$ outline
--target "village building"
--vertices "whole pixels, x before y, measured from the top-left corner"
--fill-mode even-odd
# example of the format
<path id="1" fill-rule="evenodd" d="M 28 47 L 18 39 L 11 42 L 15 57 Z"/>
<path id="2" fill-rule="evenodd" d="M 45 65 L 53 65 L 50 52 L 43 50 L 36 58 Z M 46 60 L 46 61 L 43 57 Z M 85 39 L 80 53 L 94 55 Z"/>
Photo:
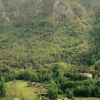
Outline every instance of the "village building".
<path id="1" fill-rule="evenodd" d="M 88 78 L 93 78 L 93 77 L 92 73 L 83 73 L 83 76 L 90 77 Z"/>

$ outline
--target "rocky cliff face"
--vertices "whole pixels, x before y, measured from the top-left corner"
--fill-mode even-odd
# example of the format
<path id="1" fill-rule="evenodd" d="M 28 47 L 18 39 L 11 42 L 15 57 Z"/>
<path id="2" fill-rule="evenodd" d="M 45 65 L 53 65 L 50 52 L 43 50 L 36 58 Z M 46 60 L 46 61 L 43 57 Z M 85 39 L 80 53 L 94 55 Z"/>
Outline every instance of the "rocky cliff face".
<path id="1" fill-rule="evenodd" d="M 25 20 L 30 18 L 33 19 L 34 17 L 38 17 L 57 19 L 67 18 L 69 21 L 69 19 L 74 20 L 83 20 L 84 18 L 88 18 L 89 14 L 87 10 L 80 4 L 79 4 L 76 2 L 72 2 L 72 0 L 19 0 L 21 1 L 15 0 L 0 0 L 0 17 L 6 20 L 6 21 L 10 21 L 14 20 L 14 21 L 18 19 L 25 19 Z"/>

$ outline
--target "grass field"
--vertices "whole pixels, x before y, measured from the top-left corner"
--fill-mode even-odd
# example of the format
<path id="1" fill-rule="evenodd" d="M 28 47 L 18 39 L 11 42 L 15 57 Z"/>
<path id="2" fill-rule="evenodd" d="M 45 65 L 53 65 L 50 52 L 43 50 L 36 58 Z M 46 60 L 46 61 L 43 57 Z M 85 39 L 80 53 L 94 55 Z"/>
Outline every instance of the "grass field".
<path id="1" fill-rule="evenodd" d="M 87 98 L 75 98 L 75 100 L 100 100 L 100 98 L 96 98 L 91 97 Z"/>
<path id="2" fill-rule="evenodd" d="M 6 97 L 5 97 L 1 99 L 0 100 L 12 100 L 12 98 L 16 96 L 17 97 L 21 99 L 19 100 L 38 100 L 38 97 L 36 93 L 35 94 L 36 89 L 35 88 L 27 87 L 27 82 L 23 81 L 16 81 L 15 83 L 13 82 L 9 82 L 6 84 L 7 92 Z"/>

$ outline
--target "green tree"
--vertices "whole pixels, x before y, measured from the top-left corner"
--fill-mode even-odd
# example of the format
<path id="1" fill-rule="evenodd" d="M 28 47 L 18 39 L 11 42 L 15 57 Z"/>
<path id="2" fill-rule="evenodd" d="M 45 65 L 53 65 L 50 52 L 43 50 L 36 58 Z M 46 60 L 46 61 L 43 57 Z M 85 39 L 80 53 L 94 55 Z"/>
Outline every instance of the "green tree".
<path id="1" fill-rule="evenodd" d="M 96 97 L 100 97 L 100 87 L 98 86 L 96 88 L 95 86 L 95 91 L 94 92 L 96 93 L 94 93 Z"/>
<path id="2" fill-rule="evenodd" d="M 66 89 L 66 95 L 67 97 L 72 99 L 73 97 L 73 90 L 71 89 Z"/>
<path id="3" fill-rule="evenodd" d="M 0 81 L 0 97 L 4 97 L 6 93 L 5 87 L 5 83 L 3 78 L 1 78 Z"/>
<path id="4" fill-rule="evenodd" d="M 100 70 L 100 60 L 99 60 L 97 61 L 96 61 L 95 65 L 95 69 L 98 70 Z"/>
<path id="5" fill-rule="evenodd" d="M 50 99 L 55 100 L 57 98 L 58 92 L 58 88 L 55 82 L 53 81 L 52 80 L 49 84 L 48 91 L 48 95 Z"/>

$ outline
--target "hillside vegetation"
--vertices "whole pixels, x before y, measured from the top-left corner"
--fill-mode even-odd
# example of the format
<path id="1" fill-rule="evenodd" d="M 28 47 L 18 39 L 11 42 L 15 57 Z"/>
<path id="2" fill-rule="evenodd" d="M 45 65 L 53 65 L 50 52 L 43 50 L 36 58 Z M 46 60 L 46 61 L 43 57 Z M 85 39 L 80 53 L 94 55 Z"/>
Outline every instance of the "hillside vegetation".
<path id="1" fill-rule="evenodd" d="M 41 64 L 47 64 L 51 63 L 60 62 L 70 63 L 76 65 L 93 65 L 99 58 L 99 38 L 100 40 L 99 27 L 99 8 L 100 10 L 99 4 L 100 4 L 99 0 L 74 0 L 23 0 L 0 0 L 0 66 L 21 67 L 31 66 L 35 66 Z"/>
<path id="2" fill-rule="evenodd" d="M 73 98 L 80 99 L 75 97 L 90 97 L 89 100 L 92 97 L 100 97 L 100 0 L 0 0 L 0 99 L 6 100 L 6 98 L 11 97 L 12 100 L 14 96 L 20 98 L 20 97 L 16 95 L 13 96 L 8 93 L 12 88 L 13 84 L 9 87 L 10 83 L 11 83 L 15 80 L 27 80 L 30 87 L 22 87 L 27 83 L 22 81 L 16 81 L 18 85 L 18 92 L 23 92 L 23 99 L 31 99 L 31 97 L 35 99 L 34 95 L 38 99 L 36 94 L 34 94 L 35 92 L 39 92 L 33 90 L 33 94 L 32 93 L 31 87 L 33 87 L 32 84 L 36 86 L 38 84 L 46 84 L 46 91 L 44 91 L 40 87 L 39 94 L 40 98 L 44 100 L 55 100 L 58 98 L 66 98 L 75 99 Z M 43 91 L 47 95 L 42 95 Z M 5 82 L 7 82 L 7 89 Z M 13 92 L 16 94 L 17 91 Z"/>

